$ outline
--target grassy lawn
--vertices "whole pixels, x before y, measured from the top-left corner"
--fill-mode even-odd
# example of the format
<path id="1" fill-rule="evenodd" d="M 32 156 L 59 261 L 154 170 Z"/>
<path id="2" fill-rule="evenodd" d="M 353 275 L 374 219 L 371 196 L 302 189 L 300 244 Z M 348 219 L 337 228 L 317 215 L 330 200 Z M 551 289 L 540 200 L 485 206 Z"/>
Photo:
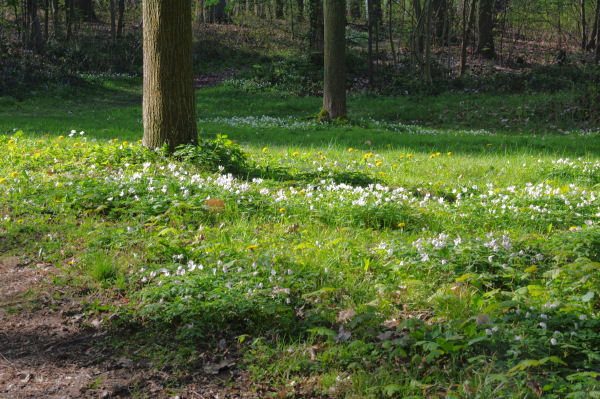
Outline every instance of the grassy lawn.
<path id="1" fill-rule="evenodd" d="M 201 90 L 197 95 L 200 133 L 208 141 L 199 150 L 184 149 L 174 159 L 139 146 L 142 131 L 139 81 L 114 78 L 75 92 L 48 91 L 18 103 L 3 98 L 0 111 L 0 239 L 0 252 L 27 256 L 60 266 L 69 283 L 89 287 L 108 297 L 127 298 L 118 306 L 91 308 L 90 313 L 111 318 L 116 332 L 114 345 L 132 356 L 153 358 L 157 367 L 185 370 L 202 367 L 201 351 L 226 343 L 254 385 L 267 384 L 284 396 L 331 397 L 515 397 L 584 398 L 600 396 L 600 255 L 599 134 L 570 126 L 569 115 L 527 111 L 555 103 L 570 94 L 506 96 L 446 94 L 438 97 L 350 98 L 351 122 L 324 126 L 313 121 L 321 99 L 260 92 L 241 92 L 225 85 Z"/>

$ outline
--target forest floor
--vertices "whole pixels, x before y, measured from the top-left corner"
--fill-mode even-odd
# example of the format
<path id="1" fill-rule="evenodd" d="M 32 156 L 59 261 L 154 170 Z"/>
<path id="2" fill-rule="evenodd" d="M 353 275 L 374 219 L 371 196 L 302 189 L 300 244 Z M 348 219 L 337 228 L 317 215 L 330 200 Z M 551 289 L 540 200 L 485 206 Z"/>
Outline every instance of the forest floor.
<path id="1" fill-rule="evenodd" d="M 92 85 L 52 88 L 22 100 L 0 98 L 0 230 L 0 398 L 250 398 L 255 397 L 326 398 L 600 397 L 600 178 L 600 135 L 591 122 L 561 111 L 574 92 L 505 95 L 448 93 L 437 96 L 376 97 L 360 94 L 349 97 L 349 121 L 325 125 L 314 120 L 323 100 L 264 89 L 241 90 L 233 78 L 215 86 L 223 75 L 204 78 L 196 98 L 201 145 L 170 156 L 141 146 L 141 81 L 136 78 L 90 77 Z"/>
<path id="2" fill-rule="evenodd" d="M 29 398 L 63 399 L 72 398 L 112 398 L 139 397 L 162 398 L 242 398 L 261 397 L 260 393 L 246 391 L 249 385 L 244 383 L 244 375 L 234 369 L 225 368 L 215 368 L 216 374 L 207 374 L 198 369 L 188 375 L 179 375 L 176 379 L 167 371 L 158 369 L 150 362 L 132 360 L 113 348 L 110 342 L 113 333 L 107 329 L 103 320 L 88 317 L 86 305 L 103 297 L 71 286 L 53 283 L 63 275 L 61 270 L 47 263 L 40 263 L 14 256 L 3 256 L 0 252 L 0 398 L 22 399 Z"/>

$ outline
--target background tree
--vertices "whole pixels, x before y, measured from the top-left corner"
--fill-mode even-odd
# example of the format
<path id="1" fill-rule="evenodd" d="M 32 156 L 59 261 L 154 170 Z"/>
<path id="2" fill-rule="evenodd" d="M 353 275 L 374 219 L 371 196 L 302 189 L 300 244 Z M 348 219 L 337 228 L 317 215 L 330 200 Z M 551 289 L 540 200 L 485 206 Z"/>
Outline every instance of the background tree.
<path id="1" fill-rule="evenodd" d="M 477 52 L 486 58 L 490 59 L 495 57 L 494 34 L 494 0 L 481 0 L 479 7 L 479 39 Z"/>
<path id="2" fill-rule="evenodd" d="M 166 144 L 170 150 L 181 144 L 196 144 L 197 140 L 192 53 L 191 3 L 187 0 L 143 0 L 143 37 L 144 63 L 143 113 L 144 131 L 143 144 L 150 148 L 157 148 Z"/>
<path id="3" fill-rule="evenodd" d="M 323 108 L 328 114 L 329 119 L 342 118 L 346 116 L 346 89 L 345 52 L 346 48 L 345 39 L 345 27 L 346 23 L 345 0 L 324 0 L 324 83 Z"/>

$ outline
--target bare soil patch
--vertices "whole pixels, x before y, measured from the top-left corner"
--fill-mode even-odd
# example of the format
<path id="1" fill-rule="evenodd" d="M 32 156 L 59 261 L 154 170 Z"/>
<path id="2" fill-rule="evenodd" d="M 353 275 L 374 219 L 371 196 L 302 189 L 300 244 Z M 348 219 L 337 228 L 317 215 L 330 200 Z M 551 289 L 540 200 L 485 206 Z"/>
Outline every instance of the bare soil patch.
<path id="1" fill-rule="evenodd" d="M 52 284 L 53 277 L 61 275 L 61 271 L 49 264 L 37 263 L 18 257 L 0 255 L 0 398 L 13 399 L 37 398 L 58 399 L 83 398 L 248 398 L 261 397 L 266 392 L 251 392 L 243 374 L 235 370 L 235 366 L 218 371 L 217 375 L 209 374 L 201 368 L 195 373 L 171 375 L 168 371 L 158 369 L 148 362 L 132 360 L 112 348 L 109 343 L 111 331 L 98 319 L 91 319 L 84 314 L 83 303 L 95 300 L 90 292 L 77 292 L 71 287 Z M 210 353 L 205 358 L 214 360 L 214 354 Z"/>

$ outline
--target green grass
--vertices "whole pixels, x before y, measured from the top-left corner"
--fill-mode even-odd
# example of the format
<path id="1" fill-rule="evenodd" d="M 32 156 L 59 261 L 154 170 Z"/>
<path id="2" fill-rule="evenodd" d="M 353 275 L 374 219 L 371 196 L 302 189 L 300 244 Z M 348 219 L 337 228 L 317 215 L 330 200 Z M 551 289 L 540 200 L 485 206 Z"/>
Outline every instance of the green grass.
<path id="1" fill-rule="evenodd" d="M 350 124 L 319 125 L 312 119 L 320 105 L 319 98 L 292 98 L 273 93 L 243 93 L 227 86 L 198 91 L 199 126 L 203 137 L 213 139 L 219 132 L 236 141 L 221 138 L 176 159 L 143 149 L 136 141 L 141 137 L 139 88 L 135 81 L 104 81 L 104 89 L 91 87 L 56 106 L 55 92 L 26 100 L 18 111 L 0 111 L 0 243 L 2 252 L 23 252 L 62 267 L 74 282 L 98 289 L 110 296 L 115 288 L 131 301 L 118 309 L 120 325 L 129 327 L 115 336 L 115 346 L 187 371 L 203 367 L 201 350 L 213 351 L 223 337 L 241 357 L 238 366 L 248 371 L 254 384 L 268 384 L 273 390 L 306 397 L 594 397 L 600 390 L 600 164 L 597 133 L 563 135 L 538 121 L 531 131 L 515 119 L 509 132 L 491 114 L 534 97 L 467 96 L 486 116 L 474 115 L 469 128 L 455 117 L 435 122 L 435 110 L 459 108 L 460 95 L 421 99 L 352 97 Z M 247 158 L 231 163 L 220 155 L 241 145 Z M 419 116 L 432 126 L 406 124 Z"/>

